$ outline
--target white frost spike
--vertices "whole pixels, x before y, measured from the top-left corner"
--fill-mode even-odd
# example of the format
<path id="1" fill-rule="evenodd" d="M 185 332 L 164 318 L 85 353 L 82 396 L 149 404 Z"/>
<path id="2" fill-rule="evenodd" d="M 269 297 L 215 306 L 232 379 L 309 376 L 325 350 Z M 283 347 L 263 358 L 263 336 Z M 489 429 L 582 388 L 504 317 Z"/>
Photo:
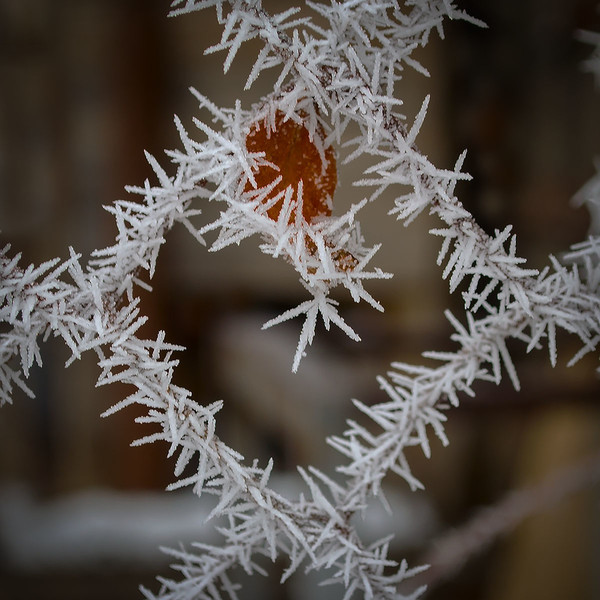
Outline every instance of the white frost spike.
<path id="1" fill-rule="evenodd" d="M 306 347 L 312 343 L 314 337 L 317 319 L 320 313 L 326 329 L 329 329 L 331 321 L 335 324 L 347 334 L 352 339 L 360 342 L 360 338 L 353 329 L 349 327 L 335 309 L 336 301 L 328 298 L 321 292 L 313 300 L 305 301 L 293 309 L 288 310 L 277 317 L 265 323 L 262 328 L 266 329 L 286 321 L 302 314 L 306 315 L 302 328 L 293 362 L 292 371 L 297 372 L 298 367 Z"/>

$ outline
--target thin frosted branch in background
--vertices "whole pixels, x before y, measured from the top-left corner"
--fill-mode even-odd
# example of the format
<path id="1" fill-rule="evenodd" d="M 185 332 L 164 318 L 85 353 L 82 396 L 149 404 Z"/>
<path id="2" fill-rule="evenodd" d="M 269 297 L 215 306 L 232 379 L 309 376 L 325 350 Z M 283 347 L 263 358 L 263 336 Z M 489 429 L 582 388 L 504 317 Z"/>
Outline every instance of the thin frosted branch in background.
<path id="1" fill-rule="evenodd" d="M 551 508 L 570 496 L 600 482 L 600 453 L 592 456 L 554 472 L 540 483 L 526 488 L 513 491 L 496 504 L 483 508 L 464 524 L 435 540 L 431 549 L 422 560 L 431 566 L 422 577 L 429 591 L 443 581 L 453 576 L 464 566 L 467 561 L 484 551 L 500 537 L 508 534 L 527 518 Z"/>

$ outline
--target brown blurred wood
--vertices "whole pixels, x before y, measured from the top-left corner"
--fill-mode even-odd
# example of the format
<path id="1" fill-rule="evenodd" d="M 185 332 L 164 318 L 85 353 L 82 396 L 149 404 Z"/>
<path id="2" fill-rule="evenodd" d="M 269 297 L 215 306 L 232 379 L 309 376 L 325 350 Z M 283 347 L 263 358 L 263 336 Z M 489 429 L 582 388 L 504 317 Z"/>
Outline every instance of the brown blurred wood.
<path id="1" fill-rule="evenodd" d="M 591 489 L 571 496 L 553 507 L 527 519 L 503 545 L 495 572 L 490 581 L 488 600 L 563 600 L 568 597 L 583 600 L 593 600 L 597 597 L 593 586 L 593 573 L 598 561 L 594 553 L 597 532 L 590 522 L 590 517 L 597 509 L 597 494 Z M 600 431 L 599 418 L 590 418 L 590 411 L 576 407 L 563 406 L 548 409 L 540 413 L 522 444 L 516 476 L 516 488 L 540 480 L 562 466 L 566 466 L 597 450 Z"/>

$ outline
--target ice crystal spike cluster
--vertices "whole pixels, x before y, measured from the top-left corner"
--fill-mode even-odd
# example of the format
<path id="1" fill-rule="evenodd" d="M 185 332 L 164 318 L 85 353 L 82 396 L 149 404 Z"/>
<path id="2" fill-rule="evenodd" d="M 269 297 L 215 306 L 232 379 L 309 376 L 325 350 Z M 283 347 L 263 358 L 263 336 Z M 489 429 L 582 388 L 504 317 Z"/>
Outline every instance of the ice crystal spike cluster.
<path id="1" fill-rule="evenodd" d="M 215 495 L 214 516 L 224 516 L 221 545 L 195 544 L 192 549 L 169 550 L 176 562 L 174 579 L 161 579 L 157 592 L 142 590 L 146 597 L 173 600 L 236 598 L 235 566 L 250 574 L 263 573 L 269 559 L 286 561 L 283 581 L 297 570 L 328 571 L 325 583 L 337 584 L 340 598 L 394 599 L 419 597 L 421 588 L 406 595 L 406 580 L 423 568 L 388 558 L 389 538 L 365 545 L 354 525 L 373 496 L 382 498 L 381 483 L 389 474 L 402 477 L 413 490 L 421 487 L 404 454 L 408 447 L 419 446 L 428 457 L 431 433 L 448 443 L 443 429 L 449 408 L 480 379 L 498 383 L 506 374 L 517 389 L 520 383 L 505 341 L 514 337 L 531 350 L 546 347 L 553 365 L 557 360 L 556 330 L 565 330 L 580 340 L 581 348 L 571 362 L 596 349 L 600 336 L 600 240 L 594 237 L 573 247 L 562 261 L 552 257 L 541 272 L 525 268 L 509 226 L 488 236 L 454 195 L 455 182 L 468 176 L 461 172 L 462 156 L 452 168 L 437 168 L 419 151 L 416 138 L 426 113 L 427 101 L 409 126 L 394 88 L 406 68 L 428 73 L 412 54 L 450 19 L 473 20 L 448 0 L 351 0 L 327 3 L 306 2 L 307 7 L 269 15 L 258 0 L 177 0 L 172 3 L 172 16 L 212 8 L 222 29 L 221 41 L 206 52 L 222 52 L 226 71 L 245 42 L 254 38 L 262 44 L 245 85 L 249 88 L 265 69 L 275 70 L 277 77 L 272 92 L 253 107 L 219 107 L 194 90 L 199 106 L 211 112 L 211 124 L 195 119 L 193 129 L 176 120 L 182 148 L 169 152 L 172 164 L 164 167 L 148 155 L 157 180 L 128 188 L 132 198 L 107 206 L 118 227 L 114 245 L 95 251 L 86 265 L 72 248 L 67 259 L 24 267 L 8 246 L 0 250 L 1 318 L 4 325 L 0 340 L 0 402 L 11 402 L 16 387 L 31 395 L 26 381 L 33 363 L 41 364 L 39 345 L 51 335 L 62 338 L 71 352 L 67 365 L 88 351 L 96 354 L 100 370 L 97 386 L 123 381 L 134 391 L 107 411 L 107 415 L 134 403 L 146 411 L 137 421 L 154 425 L 154 433 L 133 443 L 167 442 L 170 456 L 177 456 L 173 488 L 189 486 L 194 493 Z M 307 488 L 298 500 L 287 499 L 268 486 L 273 465 L 249 461 L 217 437 L 215 425 L 222 401 L 203 406 L 173 380 L 180 347 L 169 343 L 163 331 L 153 340 L 137 335 L 146 318 L 139 312 L 137 288 L 148 289 L 167 231 L 180 222 L 202 243 L 207 232 L 217 232 L 210 251 L 241 242 L 259 244 L 262 251 L 294 268 L 308 299 L 265 324 L 265 328 L 298 316 L 304 318 L 292 370 L 296 370 L 315 333 L 317 319 L 339 327 L 355 340 L 359 337 L 344 320 L 330 294 L 335 287 L 345 288 L 353 299 L 383 309 L 366 289 L 369 279 L 390 277 L 373 264 L 379 244 L 364 241 L 357 218 L 361 209 L 385 193 L 396 198 L 392 216 L 407 225 L 424 210 L 438 217 L 440 226 L 430 232 L 442 241 L 438 260 L 451 291 L 462 290 L 464 315 L 446 314 L 454 329 L 455 351 L 426 353 L 439 362 L 437 367 L 393 363 L 389 373 L 377 380 L 389 399 L 371 407 L 355 400 L 356 408 L 372 420 L 370 428 L 351 420 L 346 431 L 327 440 L 343 457 L 335 477 L 312 467 L 297 469 Z M 353 183 L 368 190 L 365 199 L 341 213 L 336 206 L 337 165 L 367 155 L 372 165 Z M 202 209 L 207 202 L 220 202 L 222 209 L 216 221 L 202 223 Z M 584 201 L 598 201 L 596 182 L 586 188 Z"/>

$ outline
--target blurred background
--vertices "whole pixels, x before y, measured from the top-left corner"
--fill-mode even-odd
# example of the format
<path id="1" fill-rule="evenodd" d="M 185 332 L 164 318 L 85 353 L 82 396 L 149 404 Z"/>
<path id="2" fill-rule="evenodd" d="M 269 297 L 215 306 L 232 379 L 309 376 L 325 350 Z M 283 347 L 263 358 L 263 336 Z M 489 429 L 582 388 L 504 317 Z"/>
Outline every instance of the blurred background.
<path id="1" fill-rule="evenodd" d="M 190 130 L 197 111 L 190 85 L 221 105 L 231 107 L 238 96 L 247 108 L 269 90 L 272 80 L 266 75 L 248 92 L 240 92 L 256 53 L 252 44 L 236 58 L 228 75 L 222 72 L 223 55 L 204 57 L 202 50 L 220 37 L 212 10 L 169 20 L 167 0 L 0 0 L 0 236 L 23 255 L 21 265 L 67 256 L 70 245 L 83 255 L 113 242 L 117 228 L 102 206 L 127 195 L 123 186 L 140 184 L 152 174 L 142 152 L 147 149 L 166 165 L 163 149 L 179 147 L 172 116 L 177 113 Z M 149 336 L 164 328 L 168 341 L 186 346 L 175 378 L 201 402 L 226 401 L 218 421 L 220 437 L 250 458 L 276 459 L 275 484 L 291 494 L 297 493 L 296 465 L 311 464 L 330 472 L 339 459 L 324 438 L 344 431 L 346 418 L 357 418 L 349 399 L 371 403 L 384 399 L 374 379 L 394 360 L 418 362 L 422 351 L 452 349 L 444 308 L 460 309 L 460 297 L 450 297 L 435 261 L 440 241 L 426 233 L 439 223 L 424 215 L 407 229 L 385 216 L 394 201 L 390 195 L 364 210 L 361 221 L 367 242 L 385 244 L 375 263 L 396 276 L 367 288 L 385 305 L 385 315 L 342 299 L 342 313 L 363 339 L 358 345 L 337 332 L 321 333 L 295 376 L 290 373 L 300 322 L 292 322 L 262 333 L 262 323 L 306 298 L 295 276 L 283 263 L 260 254 L 255 239 L 212 255 L 181 228 L 172 231 L 160 255 L 152 293 L 142 294 L 142 311 L 151 317 L 144 333 Z M 436 37 L 415 55 L 432 73 L 429 79 L 408 71 L 396 89 L 410 121 L 430 93 L 430 109 L 418 144 L 436 165 L 450 169 L 462 149 L 469 149 L 465 168 L 474 179 L 457 187 L 459 197 L 489 232 L 512 222 L 528 266 L 544 267 L 549 253 L 558 254 L 585 237 L 590 222 L 586 210 L 573 208 L 569 199 L 594 174 L 593 159 L 600 150 L 600 92 L 580 65 L 592 50 L 575 39 L 577 29 L 600 30 L 600 16 L 593 0 L 509 0 L 493 3 L 462 0 L 457 4 L 489 25 L 486 30 L 461 22 L 447 23 L 445 41 Z M 103 420 L 98 415 L 125 395 L 123 387 L 94 388 L 99 371 L 92 355 L 64 370 L 67 349 L 51 339 L 43 347 L 44 369 L 33 369 L 29 384 L 37 395 L 33 401 L 20 393 L 0 411 L 0 590 L 6 600 L 137 599 L 139 583 L 156 590 L 155 574 L 169 575 L 168 561 L 157 546 L 218 539 L 201 523 L 208 507 L 186 491 L 166 494 L 174 466 L 161 445 L 130 449 L 129 443 L 146 432 L 132 422 L 140 412 L 134 407 Z M 559 365 L 551 370 L 544 351 L 525 356 L 521 345 L 512 346 L 523 388 L 517 395 L 508 384 L 477 387 L 478 395 L 450 412 L 448 449 L 434 440 L 432 460 L 410 455 L 415 472 L 427 489 L 411 494 L 401 480 L 389 480 L 387 490 L 396 514 L 391 519 L 374 506 L 362 527 L 372 536 L 396 531 L 393 555 L 418 564 L 442 533 L 458 528 L 482 507 L 497 503 L 511 490 L 529 486 L 595 452 L 600 446 L 600 410 L 595 356 L 565 368 L 577 347 L 567 336 L 559 344 Z M 462 569 L 434 587 L 428 598 L 472 600 L 590 600 L 600 597 L 600 490 L 596 484 L 534 515 L 481 551 Z M 253 579 L 241 597 L 294 600 L 342 597 L 339 589 L 321 589 L 298 573 L 284 588 L 277 584 L 281 564 L 270 568 L 272 577 Z M 340 169 L 341 182 L 334 201 L 340 207 L 363 196 L 350 185 L 352 166 Z M 282 9 L 289 3 L 275 0 L 266 5 Z"/>

